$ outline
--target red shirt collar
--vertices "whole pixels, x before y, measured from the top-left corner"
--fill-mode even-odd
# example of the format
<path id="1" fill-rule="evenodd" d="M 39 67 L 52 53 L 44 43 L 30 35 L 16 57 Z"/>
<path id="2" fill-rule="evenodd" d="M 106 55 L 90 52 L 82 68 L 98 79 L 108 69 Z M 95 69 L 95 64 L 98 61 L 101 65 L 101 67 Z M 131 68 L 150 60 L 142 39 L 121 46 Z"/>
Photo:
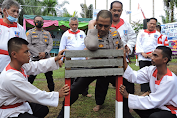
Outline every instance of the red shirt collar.
<path id="1" fill-rule="evenodd" d="M 144 32 L 149 33 L 156 33 L 156 30 L 152 31 L 147 31 L 145 28 Z"/>
<path id="2" fill-rule="evenodd" d="M 19 70 L 17 70 L 14 68 L 9 65 L 11 64 L 8 64 L 6 68 L 6 72 L 7 71 L 11 69 L 17 71 Z M 22 72 L 19 71 L 21 73 L 22 73 L 24 77 L 28 77 L 28 75 L 26 75 L 23 68 L 21 68 Z"/>
<path id="3" fill-rule="evenodd" d="M 69 29 L 68 32 L 72 34 L 77 34 L 81 31 L 79 29 L 75 32 L 74 32 Z"/>
<path id="4" fill-rule="evenodd" d="M 12 23 L 14 24 L 8 24 L 4 22 L 3 23 L 3 19 L 0 19 L 0 25 L 1 25 L 5 26 L 9 28 L 12 27 L 17 27 L 17 23 L 15 22 Z"/>
<path id="5" fill-rule="evenodd" d="M 167 72 L 160 80 L 156 80 L 155 83 L 155 84 L 160 85 L 160 83 L 164 76 L 172 76 L 172 72 L 167 68 Z M 156 79 L 157 75 L 157 71 L 158 73 L 157 69 L 156 69 L 153 74 L 153 75 Z"/>
<path id="6" fill-rule="evenodd" d="M 112 24 L 111 27 L 113 27 L 117 29 L 123 25 L 124 24 L 124 20 L 120 18 L 120 20 L 118 24 L 116 26 Z"/>

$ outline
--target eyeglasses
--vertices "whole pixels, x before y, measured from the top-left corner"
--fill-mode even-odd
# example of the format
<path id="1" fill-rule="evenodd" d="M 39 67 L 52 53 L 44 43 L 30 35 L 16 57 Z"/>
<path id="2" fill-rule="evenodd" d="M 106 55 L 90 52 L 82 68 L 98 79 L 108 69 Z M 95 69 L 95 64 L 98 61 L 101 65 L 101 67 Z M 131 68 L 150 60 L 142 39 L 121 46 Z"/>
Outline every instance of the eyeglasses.
<path id="1" fill-rule="evenodd" d="M 98 24 L 99 27 L 103 27 L 104 25 L 104 28 L 108 28 L 109 26 L 110 25 L 106 25 Z"/>

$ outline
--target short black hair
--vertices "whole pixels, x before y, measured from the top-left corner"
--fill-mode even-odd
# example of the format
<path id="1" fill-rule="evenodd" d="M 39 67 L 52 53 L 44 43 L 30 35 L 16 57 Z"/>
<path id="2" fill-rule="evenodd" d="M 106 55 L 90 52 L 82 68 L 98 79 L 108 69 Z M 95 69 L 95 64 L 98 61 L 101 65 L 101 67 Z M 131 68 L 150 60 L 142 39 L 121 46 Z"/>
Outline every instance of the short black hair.
<path id="1" fill-rule="evenodd" d="M 40 17 L 44 20 L 42 16 L 38 15 L 36 15 L 33 20 L 34 20 L 34 22 L 36 17 Z"/>
<path id="2" fill-rule="evenodd" d="M 25 39 L 17 37 L 15 37 L 11 38 L 8 42 L 8 51 L 10 58 L 11 56 L 11 52 L 14 51 L 18 52 L 21 48 L 22 46 L 22 44 L 28 45 L 29 44 Z"/>
<path id="3" fill-rule="evenodd" d="M 161 32 L 161 26 L 160 25 L 156 25 L 156 29 L 159 29 Z"/>
<path id="4" fill-rule="evenodd" d="M 106 10 L 103 10 L 99 11 L 99 13 L 97 15 L 96 21 L 98 21 L 99 17 L 106 18 L 104 19 L 109 18 L 110 18 L 110 22 L 112 25 L 112 15 L 110 11 Z"/>
<path id="5" fill-rule="evenodd" d="M 155 19 L 157 23 L 157 19 L 153 17 L 148 20 L 146 21 L 148 22 L 153 19 L 154 21 Z"/>
<path id="6" fill-rule="evenodd" d="M 158 49 L 162 50 L 162 53 L 163 57 L 167 57 L 168 59 L 167 64 L 170 60 L 171 61 L 172 52 L 170 48 L 165 46 L 159 46 L 155 48 Z"/>
<path id="7" fill-rule="evenodd" d="M 116 3 L 120 3 L 122 7 L 123 10 L 123 6 L 122 2 L 118 1 L 113 1 L 110 6 L 110 10 L 111 9 L 113 8 L 113 4 Z"/>

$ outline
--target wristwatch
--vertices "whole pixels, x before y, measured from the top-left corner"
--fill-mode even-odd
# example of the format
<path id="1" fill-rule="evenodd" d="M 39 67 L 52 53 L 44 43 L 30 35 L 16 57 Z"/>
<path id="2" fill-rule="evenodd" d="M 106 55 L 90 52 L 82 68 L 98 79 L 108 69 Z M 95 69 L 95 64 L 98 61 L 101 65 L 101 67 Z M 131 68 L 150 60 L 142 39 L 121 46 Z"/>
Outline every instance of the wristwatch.
<path id="1" fill-rule="evenodd" d="M 45 52 L 45 56 L 49 55 L 48 54 L 48 52 Z"/>

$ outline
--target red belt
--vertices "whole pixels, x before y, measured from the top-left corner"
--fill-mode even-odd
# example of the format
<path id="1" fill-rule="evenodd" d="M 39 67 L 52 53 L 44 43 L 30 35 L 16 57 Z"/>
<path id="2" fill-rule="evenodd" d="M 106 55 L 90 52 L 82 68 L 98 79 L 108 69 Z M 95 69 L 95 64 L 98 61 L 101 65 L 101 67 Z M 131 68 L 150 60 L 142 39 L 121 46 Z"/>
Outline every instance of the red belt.
<path id="1" fill-rule="evenodd" d="M 0 54 L 6 55 L 10 55 L 8 53 L 8 51 L 0 49 Z"/>
<path id="2" fill-rule="evenodd" d="M 147 52 L 146 54 L 149 54 L 153 52 L 152 50 L 151 52 Z"/>
<path id="3" fill-rule="evenodd" d="M 166 107 L 170 109 L 172 114 L 176 114 L 177 113 L 173 110 L 177 110 L 177 108 L 171 105 L 165 105 Z"/>
<path id="4" fill-rule="evenodd" d="M 22 101 L 21 103 L 17 103 L 12 105 L 6 105 L 8 106 L 2 105 L 0 108 L 1 109 L 5 109 L 14 108 L 22 105 L 23 103 Z"/>

